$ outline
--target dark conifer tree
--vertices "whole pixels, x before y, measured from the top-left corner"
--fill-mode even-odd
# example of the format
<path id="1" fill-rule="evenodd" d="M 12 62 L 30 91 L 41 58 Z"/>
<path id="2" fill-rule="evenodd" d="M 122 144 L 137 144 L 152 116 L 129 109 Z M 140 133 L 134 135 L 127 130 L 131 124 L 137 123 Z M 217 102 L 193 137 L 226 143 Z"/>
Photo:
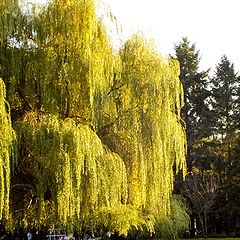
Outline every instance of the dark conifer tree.
<path id="1" fill-rule="evenodd" d="M 238 206 L 233 198 L 238 199 L 240 196 L 236 195 L 236 190 L 239 185 L 238 175 L 236 169 L 239 169 L 239 160 L 237 152 L 239 151 L 238 140 L 239 125 L 237 124 L 238 120 L 238 107 L 239 98 L 237 93 L 239 92 L 239 78 L 234 68 L 234 64 L 229 61 L 227 57 L 223 55 L 219 63 L 217 64 L 214 76 L 211 79 L 211 87 L 212 93 L 211 100 L 211 104 L 213 115 L 212 119 L 214 127 L 213 136 L 214 150 L 216 154 L 215 162 L 213 160 L 213 169 L 218 178 L 220 188 L 218 201 L 216 204 L 218 216 L 224 216 L 225 226 L 226 227 L 225 231 L 228 233 L 234 229 L 230 229 L 230 225 L 234 225 L 234 222 L 230 223 L 231 221 L 236 220 L 235 211 L 234 209 Z"/>
<path id="2" fill-rule="evenodd" d="M 236 131 L 236 125 L 235 127 L 236 120 L 237 94 L 239 86 L 238 85 L 238 79 L 237 74 L 234 68 L 234 64 L 228 60 L 227 56 L 223 55 L 220 62 L 216 67 L 215 74 L 211 80 L 212 90 L 212 104 L 214 115 L 214 122 L 215 128 L 214 132 L 219 135 L 219 134 L 223 137 L 225 137 L 231 133 Z"/>
<path id="3" fill-rule="evenodd" d="M 182 110 L 182 116 L 186 124 L 186 129 L 188 148 L 187 154 L 187 158 L 188 170 L 192 172 L 192 167 L 200 164 L 202 169 L 208 167 L 208 166 L 204 152 L 206 152 L 206 145 L 201 141 L 208 137 L 211 131 L 210 130 L 209 120 L 211 113 L 208 107 L 208 99 L 210 94 L 207 88 L 208 83 L 207 78 L 209 70 L 205 71 L 199 71 L 200 59 L 200 54 L 199 50 L 196 50 L 195 44 L 191 44 L 187 38 L 183 38 L 181 42 L 175 46 L 175 51 L 176 57 L 180 63 L 180 79 L 183 85 L 184 91 L 185 105 Z"/>

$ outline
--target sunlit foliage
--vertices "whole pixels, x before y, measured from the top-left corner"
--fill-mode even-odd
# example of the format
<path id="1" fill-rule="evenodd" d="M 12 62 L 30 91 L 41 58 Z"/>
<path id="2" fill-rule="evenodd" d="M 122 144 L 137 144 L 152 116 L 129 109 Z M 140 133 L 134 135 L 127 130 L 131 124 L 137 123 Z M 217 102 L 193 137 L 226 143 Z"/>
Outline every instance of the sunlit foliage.
<path id="1" fill-rule="evenodd" d="M 70 119 L 61 120 L 54 117 L 38 116 L 34 113 L 29 113 L 23 121 L 16 123 L 15 128 L 17 132 L 19 145 L 19 152 L 28 151 L 28 160 L 32 166 L 28 174 L 35 173 L 36 191 L 35 193 L 37 200 L 34 206 L 28 206 L 29 211 L 24 212 L 24 217 L 29 218 L 25 224 L 33 224 L 33 219 L 36 220 L 36 226 L 50 223 L 59 226 L 74 225 L 79 221 L 86 223 L 103 206 L 113 207 L 117 205 L 126 203 L 127 199 L 127 182 L 126 169 L 122 160 L 117 154 L 110 152 L 107 148 L 103 146 L 97 135 L 86 125 L 76 124 L 74 120 Z M 37 208 L 32 212 L 32 207 Z M 34 216 L 38 211 L 37 218 Z"/>
<path id="2" fill-rule="evenodd" d="M 103 140 L 112 150 L 117 152 L 123 159 L 127 167 L 128 174 L 129 194 L 128 203 L 145 208 L 158 216 L 164 216 L 169 212 L 170 204 L 170 197 L 173 185 L 173 165 L 178 169 L 185 169 L 185 150 L 184 146 L 185 138 L 185 134 L 182 126 L 180 122 L 180 110 L 182 103 L 182 88 L 178 78 L 179 71 L 177 62 L 170 61 L 159 56 L 154 50 L 152 45 L 139 36 L 135 36 L 126 43 L 120 53 L 123 65 L 122 76 L 115 85 L 110 94 L 115 100 L 113 104 L 117 112 L 112 111 L 112 124 L 107 126 L 102 132 L 104 133 Z"/>
<path id="3" fill-rule="evenodd" d="M 159 239 L 168 239 L 170 240 L 179 239 L 179 235 L 185 235 L 189 228 L 189 214 L 188 216 L 189 211 L 186 206 L 185 202 L 178 196 L 174 195 L 171 202 L 171 207 L 172 211 L 171 212 L 165 219 L 157 221 L 156 226 L 156 232 L 155 236 Z"/>
<path id="4" fill-rule="evenodd" d="M 11 125 L 10 114 L 10 108 L 8 104 L 5 99 L 6 97 L 6 92 L 5 85 L 1 78 L 0 79 L 0 220 L 3 219 L 8 219 L 9 211 L 9 202 L 10 180 L 10 159 L 12 155 L 13 151 L 12 146 L 14 139 L 14 133 Z"/>
<path id="5" fill-rule="evenodd" d="M 15 168 L 12 179 L 12 194 L 13 222 L 15 226 L 77 230 L 89 229 L 93 231 L 102 227 L 111 231 L 126 235 L 130 230 L 135 229 L 153 232 L 157 221 L 169 218 L 173 209 L 171 202 L 174 177 L 174 173 L 182 170 L 185 175 L 185 135 L 179 112 L 183 104 L 183 93 L 179 77 L 179 67 L 177 61 L 166 59 L 160 56 L 151 42 L 147 42 L 143 36 L 135 35 L 123 45 L 119 52 L 114 52 L 102 21 L 96 17 L 94 0 L 52 0 L 43 9 L 34 9 L 16 14 L 9 14 L 9 19 L 17 18 L 9 29 L 2 28 L 5 33 L 1 35 L 0 74 L 7 86 L 7 98 L 12 110 L 11 115 L 17 135 Z"/>

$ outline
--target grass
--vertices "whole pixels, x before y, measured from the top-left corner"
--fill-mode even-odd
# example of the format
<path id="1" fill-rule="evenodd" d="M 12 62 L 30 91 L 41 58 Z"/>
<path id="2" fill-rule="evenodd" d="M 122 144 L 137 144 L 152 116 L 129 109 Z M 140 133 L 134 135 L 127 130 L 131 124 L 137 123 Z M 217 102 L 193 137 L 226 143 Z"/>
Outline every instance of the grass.
<path id="1" fill-rule="evenodd" d="M 206 238 L 209 240 L 240 240 L 240 238 L 224 238 L 218 237 L 220 238 Z M 191 240 L 204 240 L 204 238 L 197 238 L 195 239 L 188 239 Z"/>

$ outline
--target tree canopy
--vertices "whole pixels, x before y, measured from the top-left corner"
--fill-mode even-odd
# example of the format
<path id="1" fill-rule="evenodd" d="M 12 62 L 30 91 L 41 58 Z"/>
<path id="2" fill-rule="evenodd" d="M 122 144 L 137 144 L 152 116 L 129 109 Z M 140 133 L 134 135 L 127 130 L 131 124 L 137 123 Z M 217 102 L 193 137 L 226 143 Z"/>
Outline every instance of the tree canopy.
<path id="1" fill-rule="evenodd" d="M 180 211 L 176 201 L 172 200 L 174 174 L 180 170 L 185 174 L 186 170 L 185 156 L 186 150 L 186 141 L 184 125 L 181 120 L 181 109 L 184 100 L 182 84 L 179 80 L 179 65 L 177 61 L 159 56 L 153 44 L 145 40 L 143 36 L 135 35 L 125 43 L 118 52 L 114 52 L 102 21 L 96 17 L 94 0 L 51 0 L 44 8 L 22 11 L 15 0 L 10 5 L 3 1 L 1 15 L 2 20 L 0 46 L 0 76 L 3 80 L 0 91 L 1 117 L 0 131 L 7 128 L 8 136 L 2 139 L 0 147 L 7 153 L 1 159 L 0 169 L 1 173 L 1 212 L 8 212 L 9 190 L 10 192 L 10 219 L 7 224 L 13 228 L 55 228 L 81 231 L 86 228 L 94 232 L 102 226 L 111 231 L 126 235 L 133 229 L 143 229 L 152 234 L 162 222 Z M 6 107 L 4 82 L 6 86 L 6 98 L 11 107 Z M 15 157 L 10 160 L 11 148 Z M 1 214 L 2 220 L 7 220 L 5 214 Z M 10 175 L 10 164 L 13 170 Z M 14 141 L 14 131 L 16 135 L 16 141 Z"/>

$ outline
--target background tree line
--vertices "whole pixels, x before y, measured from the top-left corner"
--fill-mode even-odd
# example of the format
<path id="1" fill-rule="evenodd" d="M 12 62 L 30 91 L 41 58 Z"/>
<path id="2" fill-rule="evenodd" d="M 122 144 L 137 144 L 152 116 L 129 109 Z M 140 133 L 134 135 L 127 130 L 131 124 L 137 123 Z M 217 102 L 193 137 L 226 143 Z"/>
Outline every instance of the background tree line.
<path id="1" fill-rule="evenodd" d="M 175 45 L 175 56 L 180 63 L 180 78 L 183 84 L 185 100 L 185 105 L 182 110 L 182 116 L 186 124 L 187 146 L 187 156 L 188 174 L 185 182 L 177 182 L 177 188 L 188 200 L 192 210 L 192 235 L 194 235 L 194 217 L 200 221 L 204 218 L 203 214 L 205 210 L 209 213 L 205 218 L 204 225 L 202 230 L 206 238 L 207 235 L 207 217 L 209 220 L 209 229 L 218 233 L 225 233 L 229 235 L 231 233 L 239 234 L 240 227 L 239 224 L 240 210 L 239 206 L 240 190 L 240 185 L 239 170 L 240 164 L 239 157 L 240 137 L 239 133 L 240 89 L 240 78 L 234 67 L 234 65 L 224 54 L 216 65 L 213 74 L 209 74 L 210 70 L 202 71 L 199 70 L 200 58 L 200 52 L 196 49 L 195 44 L 191 44 L 187 38 L 183 38 L 181 42 Z M 208 191 L 208 195 L 205 199 L 205 203 L 201 202 L 197 212 L 199 216 L 194 209 L 200 200 L 200 196 L 194 197 L 197 192 L 200 192 L 202 196 Z M 205 209 L 200 210 L 205 204 Z"/>

